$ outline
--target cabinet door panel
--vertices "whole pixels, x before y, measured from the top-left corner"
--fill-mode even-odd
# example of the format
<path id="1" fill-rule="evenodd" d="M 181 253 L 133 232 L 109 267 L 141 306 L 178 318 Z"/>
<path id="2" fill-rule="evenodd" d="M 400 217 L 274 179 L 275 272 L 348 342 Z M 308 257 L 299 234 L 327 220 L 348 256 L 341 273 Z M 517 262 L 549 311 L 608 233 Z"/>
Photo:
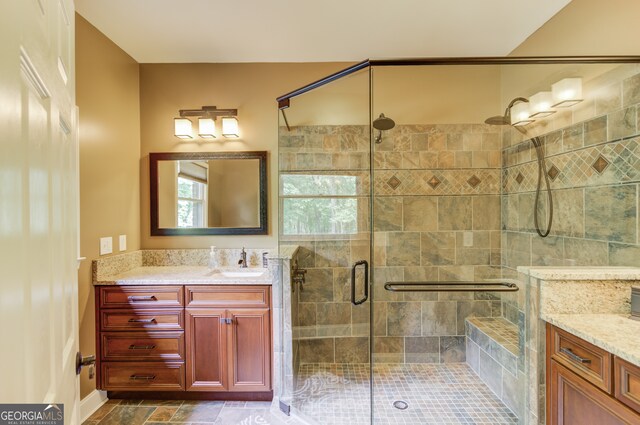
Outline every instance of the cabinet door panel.
<path id="1" fill-rule="evenodd" d="M 194 391 L 227 391 L 227 361 L 226 357 L 227 347 L 227 333 L 225 320 L 225 311 L 221 309 L 186 309 L 186 319 L 187 357 L 186 362 L 187 390 Z"/>
<path id="2" fill-rule="evenodd" d="M 610 425 L 621 425 L 638 423 L 638 416 L 621 404 L 612 399 L 604 393 L 552 359 L 551 364 L 550 400 L 551 404 L 550 425 L 583 425 L 587 424 Z"/>
<path id="3" fill-rule="evenodd" d="M 271 389 L 271 355 L 270 320 L 269 309 L 235 309 L 228 312 L 232 321 L 231 332 L 231 343 L 229 349 L 229 372 L 231 379 L 229 391 L 267 391 Z"/>

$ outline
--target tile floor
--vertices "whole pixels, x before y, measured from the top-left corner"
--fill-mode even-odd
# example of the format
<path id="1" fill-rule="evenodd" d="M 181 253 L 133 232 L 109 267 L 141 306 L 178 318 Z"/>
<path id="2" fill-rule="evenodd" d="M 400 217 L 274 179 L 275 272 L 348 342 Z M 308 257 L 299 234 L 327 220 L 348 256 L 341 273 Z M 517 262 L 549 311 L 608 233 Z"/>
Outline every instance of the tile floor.
<path id="1" fill-rule="evenodd" d="M 421 424 L 448 425 L 471 424 L 481 425 L 517 424 L 517 417 L 509 410 L 465 363 L 450 364 L 379 364 L 374 366 L 374 425 L 401 424 L 414 425 Z M 370 425 L 369 406 L 369 373 L 367 364 L 305 364 L 300 366 L 298 385 L 294 394 L 294 405 L 306 416 L 323 425 L 336 425 L 343 424 Z M 398 410 L 391 405 L 397 400 L 407 401 L 409 407 L 405 410 Z"/>
<path id="2" fill-rule="evenodd" d="M 296 420 L 278 412 L 270 412 L 271 402 L 213 401 L 151 400 L 110 400 L 85 421 L 83 425 L 168 425 L 174 424 L 189 425 L 289 425 L 298 424 Z"/>
<path id="3" fill-rule="evenodd" d="M 379 364 L 374 366 L 374 411 L 375 425 L 517 425 L 517 418 L 486 386 L 466 363 L 450 364 Z M 305 422 L 270 409 L 272 402 L 140 400 L 110 400 L 82 424 L 88 425 L 297 425 Z M 298 385 L 294 394 L 294 405 L 310 422 L 325 425 L 370 425 L 369 398 L 369 368 L 367 364 L 305 364 L 300 366 Z M 405 410 L 398 410 L 391 405 L 396 400 L 406 401 L 409 407 Z"/>

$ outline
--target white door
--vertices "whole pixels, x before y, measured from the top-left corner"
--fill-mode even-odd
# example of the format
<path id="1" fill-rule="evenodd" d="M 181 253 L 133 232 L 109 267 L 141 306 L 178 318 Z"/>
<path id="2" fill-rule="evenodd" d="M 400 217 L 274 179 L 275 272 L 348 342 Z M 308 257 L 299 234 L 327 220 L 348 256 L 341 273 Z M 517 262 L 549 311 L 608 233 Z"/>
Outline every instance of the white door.
<path id="1" fill-rule="evenodd" d="M 77 126 L 75 103 L 74 52 L 74 0 L 0 0 L 0 333 L 0 362 L 1 366 L 0 403 L 64 403 L 65 424 L 79 424 L 79 383 L 75 371 L 75 356 L 78 349 L 77 274 L 78 240 Z"/>

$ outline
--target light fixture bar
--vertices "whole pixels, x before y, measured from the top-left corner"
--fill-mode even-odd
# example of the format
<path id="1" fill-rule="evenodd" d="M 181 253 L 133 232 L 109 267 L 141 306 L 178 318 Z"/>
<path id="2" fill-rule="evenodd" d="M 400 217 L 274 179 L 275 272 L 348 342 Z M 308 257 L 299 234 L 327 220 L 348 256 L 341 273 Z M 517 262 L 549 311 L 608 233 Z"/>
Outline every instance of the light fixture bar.
<path id="1" fill-rule="evenodd" d="M 175 136 L 181 139 L 192 139 L 194 136 L 192 122 L 188 117 L 198 117 L 198 137 L 205 139 L 215 139 L 216 126 L 215 122 L 218 117 L 222 117 L 222 135 L 227 138 L 239 138 L 239 129 L 237 117 L 238 109 L 220 109 L 215 106 L 202 106 L 201 109 L 183 109 L 179 110 L 179 118 L 174 119 Z"/>
<path id="2" fill-rule="evenodd" d="M 219 109 L 215 106 L 204 106 L 200 109 L 183 109 L 179 110 L 179 114 L 181 117 L 194 116 L 206 116 L 216 118 L 214 117 L 231 116 L 237 116 L 237 109 Z"/>

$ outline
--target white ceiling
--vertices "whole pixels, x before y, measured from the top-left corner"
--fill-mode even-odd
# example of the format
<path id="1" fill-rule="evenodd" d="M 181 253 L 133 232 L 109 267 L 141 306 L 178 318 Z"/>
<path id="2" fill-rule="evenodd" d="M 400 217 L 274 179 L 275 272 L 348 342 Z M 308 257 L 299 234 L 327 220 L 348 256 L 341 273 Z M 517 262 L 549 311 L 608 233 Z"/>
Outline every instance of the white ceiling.
<path id="1" fill-rule="evenodd" d="M 358 61 L 368 58 L 375 59 L 417 57 L 502 56 L 508 54 L 561 9 L 572 0 L 269 0 L 75 0 L 76 11 L 140 63 L 239 62 L 287 62 Z"/>

